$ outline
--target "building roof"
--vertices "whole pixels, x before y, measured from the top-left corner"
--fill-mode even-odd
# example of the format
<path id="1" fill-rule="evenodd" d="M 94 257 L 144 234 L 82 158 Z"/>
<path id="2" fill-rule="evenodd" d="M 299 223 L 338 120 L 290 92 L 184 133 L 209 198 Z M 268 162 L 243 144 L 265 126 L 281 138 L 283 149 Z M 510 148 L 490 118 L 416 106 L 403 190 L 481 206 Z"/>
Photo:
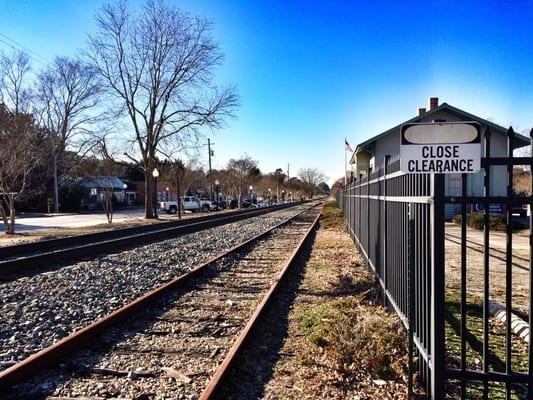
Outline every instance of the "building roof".
<path id="1" fill-rule="evenodd" d="M 97 188 L 112 187 L 115 189 L 124 189 L 124 182 L 117 177 L 107 176 L 97 176 L 93 177 L 84 177 L 81 182 L 80 185 L 83 187 L 91 189 L 92 188 Z"/>
<path id="2" fill-rule="evenodd" d="M 452 106 L 446 103 L 442 103 L 441 105 L 420 115 L 418 115 L 387 130 L 359 144 L 356 148 L 352 155 L 350 162 L 353 163 L 353 159 L 355 155 L 366 148 L 375 141 L 379 139 L 399 131 L 402 125 L 409 123 L 413 123 L 420 122 L 422 119 L 432 115 L 440 111 L 445 111 L 469 121 L 475 121 L 490 128 L 493 133 L 495 132 L 506 136 L 508 129 L 494 123 Z M 530 144 L 530 139 L 520 134 L 515 133 L 515 148 L 523 147 Z"/>

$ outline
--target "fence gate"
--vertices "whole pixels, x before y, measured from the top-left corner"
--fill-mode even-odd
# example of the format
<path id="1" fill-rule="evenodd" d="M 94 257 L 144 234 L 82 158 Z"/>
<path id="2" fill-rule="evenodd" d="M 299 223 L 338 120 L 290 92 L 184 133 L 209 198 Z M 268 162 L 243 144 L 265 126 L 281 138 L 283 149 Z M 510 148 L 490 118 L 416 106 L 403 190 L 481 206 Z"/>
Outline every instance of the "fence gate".
<path id="1" fill-rule="evenodd" d="M 511 127 L 507 134 L 507 156 L 491 157 L 491 136 L 488 128 L 484 133 L 484 157 L 481 161 L 484 177 L 484 196 L 468 195 L 469 178 L 466 174 L 460 175 L 461 193 L 454 191 L 452 196 L 445 193 L 445 179 L 443 174 L 406 174 L 400 171 L 399 161 L 385 157 L 384 168 L 356 180 L 337 192 L 337 202 L 341 208 L 351 236 L 381 285 L 385 304 L 397 314 L 407 330 L 411 333 L 420 381 L 431 399 L 459 398 L 464 399 L 520 399 L 533 398 L 533 352 L 528 340 L 532 314 L 533 279 L 531 259 L 533 244 L 531 232 L 533 217 L 529 217 L 529 236 L 519 235 L 517 247 L 513 250 L 513 208 L 533 204 L 531 188 L 528 194 L 517 194 L 513 187 L 513 166 L 522 165 L 533 166 L 533 157 L 513 157 L 514 132 Z M 492 195 L 491 183 L 496 170 L 506 173 L 507 195 Z M 467 228 L 467 214 L 481 210 L 477 215 L 483 225 L 483 232 Z M 454 220 L 457 224 L 445 221 L 445 206 L 460 210 Z M 489 223 L 505 231 L 494 233 L 489 229 Z M 503 210 L 503 218 L 491 215 L 495 209 Z M 526 177 L 531 186 L 533 178 L 529 172 Z"/>

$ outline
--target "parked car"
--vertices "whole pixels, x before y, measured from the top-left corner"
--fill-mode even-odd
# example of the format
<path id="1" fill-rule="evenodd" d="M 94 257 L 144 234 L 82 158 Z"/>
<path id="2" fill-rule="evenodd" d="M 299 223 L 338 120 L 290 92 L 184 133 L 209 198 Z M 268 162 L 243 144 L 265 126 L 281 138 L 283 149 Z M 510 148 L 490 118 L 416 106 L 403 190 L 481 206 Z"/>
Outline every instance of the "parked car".
<path id="1" fill-rule="evenodd" d="M 203 211 L 208 211 L 215 210 L 216 208 L 216 203 L 206 198 L 202 198 L 200 199 L 201 209 Z"/>
<path id="2" fill-rule="evenodd" d="M 197 197 L 191 196 L 185 196 L 182 201 L 184 211 L 185 210 L 194 212 L 195 211 L 199 211 L 202 209 L 202 205 L 201 201 Z"/>
<path id="3" fill-rule="evenodd" d="M 229 208 L 232 209 L 236 209 L 238 206 L 238 200 L 235 198 L 230 198 L 232 199 L 228 199 L 227 203 Z"/>
<path id="4" fill-rule="evenodd" d="M 526 217 L 528 214 L 528 206 L 527 204 L 523 204 L 525 205 L 512 207 L 512 214 L 517 214 L 521 217 Z"/>
<path id="5" fill-rule="evenodd" d="M 220 198 L 219 197 L 218 203 L 217 205 L 217 200 L 213 201 L 213 205 L 215 210 L 223 210 L 229 207 L 229 204 L 226 199 Z"/>
<path id="6" fill-rule="evenodd" d="M 191 196 L 186 196 L 181 199 L 181 209 L 185 211 L 189 211 L 193 212 L 202 210 L 202 205 L 199 199 L 195 197 Z M 178 205 L 176 201 L 165 201 L 159 203 L 159 210 L 165 211 L 169 214 L 175 214 L 178 209 Z"/>
<path id="7" fill-rule="evenodd" d="M 164 211 L 168 214 L 176 214 L 178 210 L 177 202 L 175 201 L 162 201 L 164 202 L 159 202 L 159 210 Z"/>

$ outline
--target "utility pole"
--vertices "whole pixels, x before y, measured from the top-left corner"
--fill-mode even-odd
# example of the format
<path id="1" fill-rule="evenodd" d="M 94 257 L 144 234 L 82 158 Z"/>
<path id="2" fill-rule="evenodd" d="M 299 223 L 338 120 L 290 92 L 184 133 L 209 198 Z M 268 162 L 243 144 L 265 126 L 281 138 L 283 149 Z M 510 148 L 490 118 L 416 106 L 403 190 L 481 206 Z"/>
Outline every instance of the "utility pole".
<path id="1" fill-rule="evenodd" d="M 176 179 L 177 205 L 178 219 L 181 219 L 181 205 L 180 186 L 180 181 L 179 177 L 180 171 L 180 166 L 177 160 L 176 163 Z"/>
<path id="2" fill-rule="evenodd" d="M 54 212 L 57 213 L 59 212 L 59 207 L 58 186 L 58 162 L 57 151 L 58 150 L 54 149 L 53 162 L 53 178 L 54 190 L 53 194 L 54 202 Z"/>
<path id="3" fill-rule="evenodd" d="M 213 154 L 212 150 L 211 149 L 211 145 L 210 138 L 208 138 L 208 151 L 209 169 L 209 173 L 210 193 L 210 200 L 213 200 L 213 192 L 212 177 L 211 175 L 212 171 L 212 167 L 211 158 Z"/>
<path id="4" fill-rule="evenodd" d="M 288 163 L 287 166 L 287 181 L 291 180 L 290 179 L 290 163 Z"/>

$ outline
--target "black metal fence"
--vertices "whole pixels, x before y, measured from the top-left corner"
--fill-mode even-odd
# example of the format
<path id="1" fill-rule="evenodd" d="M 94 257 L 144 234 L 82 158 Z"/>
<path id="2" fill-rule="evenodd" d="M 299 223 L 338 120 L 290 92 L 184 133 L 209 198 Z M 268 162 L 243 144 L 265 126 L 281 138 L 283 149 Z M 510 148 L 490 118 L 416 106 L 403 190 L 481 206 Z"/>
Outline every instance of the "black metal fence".
<path id="1" fill-rule="evenodd" d="M 484 196 L 469 196 L 467 189 L 467 174 L 461 176 L 461 195 L 451 197 L 445 193 L 445 177 L 441 174 L 406 174 L 399 171 L 399 160 L 391 161 L 387 156 L 384 161 L 384 168 L 356 180 L 337 192 L 337 199 L 353 239 L 368 262 L 382 288 L 386 305 L 397 313 L 408 332 L 414 353 L 419 379 L 431 399 L 457 398 L 508 399 L 533 398 L 533 347 L 513 333 L 512 320 L 513 312 L 528 320 L 531 327 L 533 299 L 533 278 L 531 260 L 533 241 L 531 233 L 533 217 L 529 217 L 529 235 L 527 265 L 527 293 L 520 293 L 521 302 L 528 305 L 526 310 L 513 307 L 513 270 L 516 266 L 513 257 L 513 207 L 533 204 L 531 189 L 528 195 L 517 195 L 513 187 L 513 167 L 519 165 L 533 166 L 533 157 L 513 157 L 515 135 L 511 127 L 507 134 L 507 157 L 491 157 L 489 129 L 484 132 L 484 157 L 482 163 L 484 174 Z M 498 250 L 491 247 L 489 226 L 490 218 L 490 205 L 501 205 L 504 211 L 505 233 L 505 250 Z M 482 204 L 484 229 L 482 239 L 467 240 L 467 213 L 474 204 Z M 444 212 L 446 204 L 460 205 L 459 235 L 453 238 L 446 234 Z M 491 172 L 496 165 L 507 170 L 507 195 L 490 196 Z M 502 324 L 491 316 L 490 309 L 493 300 L 503 304 L 505 320 Z M 453 246 L 457 246 L 456 268 L 446 259 Z M 501 296 L 496 298 L 491 288 L 495 283 L 502 287 Z M 466 254 L 475 250 L 482 255 L 482 262 Z M 495 257 L 505 262 L 504 266 L 492 265 Z"/>

